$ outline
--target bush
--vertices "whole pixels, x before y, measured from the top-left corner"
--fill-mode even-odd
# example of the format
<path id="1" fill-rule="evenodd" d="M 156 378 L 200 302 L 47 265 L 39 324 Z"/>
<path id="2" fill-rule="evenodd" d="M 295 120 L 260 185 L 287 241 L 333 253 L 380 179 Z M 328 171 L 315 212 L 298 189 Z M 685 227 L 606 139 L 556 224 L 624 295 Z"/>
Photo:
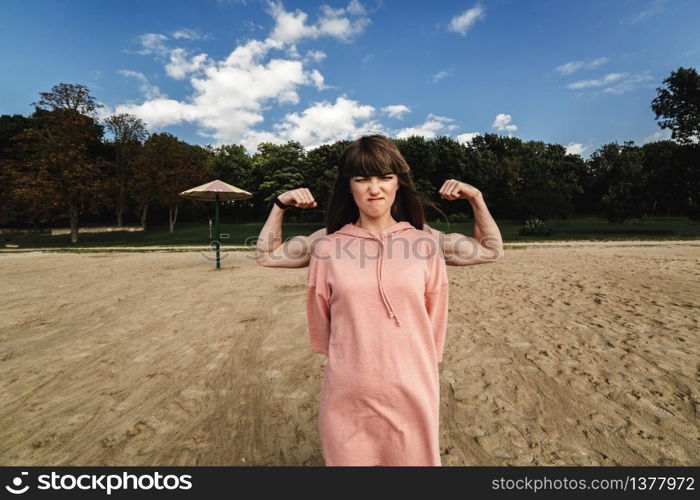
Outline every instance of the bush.
<path id="1" fill-rule="evenodd" d="M 526 220 L 523 227 L 519 229 L 519 235 L 528 236 L 546 236 L 551 234 L 551 229 L 546 225 L 544 221 L 538 218 L 531 218 Z"/>

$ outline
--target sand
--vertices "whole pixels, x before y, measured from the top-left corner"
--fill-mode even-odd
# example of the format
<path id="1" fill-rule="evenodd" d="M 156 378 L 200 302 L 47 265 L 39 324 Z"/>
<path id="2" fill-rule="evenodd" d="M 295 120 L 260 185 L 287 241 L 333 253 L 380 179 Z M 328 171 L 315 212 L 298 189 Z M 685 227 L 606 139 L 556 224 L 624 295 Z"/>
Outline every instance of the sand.
<path id="1" fill-rule="evenodd" d="M 304 292 L 307 269 L 273 269 L 257 266 L 250 252 L 227 252 L 219 271 L 200 253 L 53 253 L 0 254 L 0 465 L 322 465 L 316 422 L 321 377 L 326 358 L 309 351 Z M 507 250 L 504 258 L 493 264 L 447 268 L 451 284 L 449 325 L 441 377 L 441 447 L 443 465 L 700 465 L 700 244 L 663 242 L 652 245 L 587 244 Z"/>

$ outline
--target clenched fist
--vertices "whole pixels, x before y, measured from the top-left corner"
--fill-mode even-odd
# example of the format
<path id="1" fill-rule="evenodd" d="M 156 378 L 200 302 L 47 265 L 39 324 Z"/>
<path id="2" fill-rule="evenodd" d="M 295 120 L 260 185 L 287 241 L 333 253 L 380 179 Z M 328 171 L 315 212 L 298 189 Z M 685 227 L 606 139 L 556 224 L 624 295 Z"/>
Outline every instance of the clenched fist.
<path id="1" fill-rule="evenodd" d="M 439 190 L 440 197 L 447 200 L 466 199 L 471 201 L 481 195 L 480 190 L 467 183 L 452 179 L 447 179 Z"/>
<path id="2" fill-rule="evenodd" d="M 280 194 L 278 197 L 282 203 L 300 208 L 310 208 L 315 207 L 318 205 L 308 188 L 297 188 Z"/>

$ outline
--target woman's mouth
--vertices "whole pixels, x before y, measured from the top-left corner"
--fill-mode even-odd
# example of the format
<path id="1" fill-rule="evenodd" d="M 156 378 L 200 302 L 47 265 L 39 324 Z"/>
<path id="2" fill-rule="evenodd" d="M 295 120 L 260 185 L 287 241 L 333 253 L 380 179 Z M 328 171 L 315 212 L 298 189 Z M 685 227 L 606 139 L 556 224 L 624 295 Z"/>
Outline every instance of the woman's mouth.
<path id="1" fill-rule="evenodd" d="M 370 198 L 372 199 L 367 200 L 371 202 L 374 201 L 381 201 L 384 199 L 382 198 L 372 198 L 374 199 Z"/>

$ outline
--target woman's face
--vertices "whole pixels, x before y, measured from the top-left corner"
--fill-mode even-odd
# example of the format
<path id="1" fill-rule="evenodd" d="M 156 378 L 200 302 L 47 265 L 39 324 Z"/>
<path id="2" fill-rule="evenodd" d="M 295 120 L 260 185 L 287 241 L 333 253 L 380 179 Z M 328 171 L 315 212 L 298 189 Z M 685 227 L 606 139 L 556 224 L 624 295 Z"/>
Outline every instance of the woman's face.
<path id="1" fill-rule="evenodd" d="M 362 177 L 357 176 L 350 178 L 350 191 L 361 213 L 371 217 L 380 217 L 390 210 L 394 202 L 396 193 L 399 187 L 398 176 L 395 174 L 387 174 L 383 176 Z"/>

